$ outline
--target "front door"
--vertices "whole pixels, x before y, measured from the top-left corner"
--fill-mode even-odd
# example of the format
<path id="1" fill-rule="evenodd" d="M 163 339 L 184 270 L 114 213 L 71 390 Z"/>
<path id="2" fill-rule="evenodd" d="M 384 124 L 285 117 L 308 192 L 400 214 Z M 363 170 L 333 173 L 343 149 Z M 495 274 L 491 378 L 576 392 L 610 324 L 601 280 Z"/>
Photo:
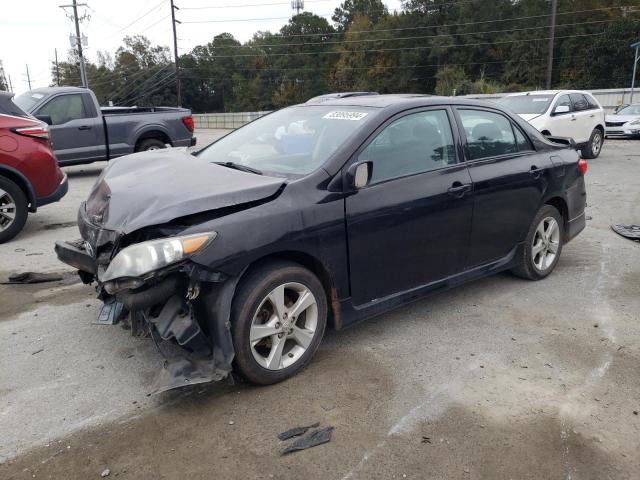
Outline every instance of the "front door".
<path id="1" fill-rule="evenodd" d="M 544 195 L 553 165 L 548 153 L 536 153 L 531 142 L 524 132 L 508 118 L 500 112 L 471 107 L 457 108 L 458 119 L 466 138 L 465 153 L 470 174 L 473 182 L 474 200 L 474 211 L 467 268 L 471 268 L 502 259 L 508 256 L 525 237 Z"/>
<path id="2" fill-rule="evenodd" d="M 576 124 L 577 120 L 569 94 L 564 94 L 559 96 L 552 107 L 551 114 L 548 123 L 548 128 L 552 136 L 574 138 L 576 131 Z M 569 108 L 569 112 L 561 113 L 554 113 L 557 106 L 565 106 Z"/>
<path id="3" fill-rule="evenodd" d="M 371 183 L 345 199 L 348 242 L 351 292 L 354 305 L 361 305 L 434 282 L 459 271 L 465 265 L 472 212 L 471 181 L 466 166 L 458 162 L 451 124 L 453 114 L 446 108 L 435 108 L 396 116 L 380 127 L 374 138 L 359 151 L 354 161 L 371 161 L 373 166 Z"/>
<path id="4" fill-rule="evenodd" d="M 35 115 L 42 116 L 49 116 L 51 120 L 50 131 L 54 152 L 61 163 L 77 160 L 102 159 L 105 153 L 104 146 L 99 140 L 99 130 L 102 126 L 99 117 L 95 117 L 88 112 L 81 93 L 56 95 L 36 111 Z"/>

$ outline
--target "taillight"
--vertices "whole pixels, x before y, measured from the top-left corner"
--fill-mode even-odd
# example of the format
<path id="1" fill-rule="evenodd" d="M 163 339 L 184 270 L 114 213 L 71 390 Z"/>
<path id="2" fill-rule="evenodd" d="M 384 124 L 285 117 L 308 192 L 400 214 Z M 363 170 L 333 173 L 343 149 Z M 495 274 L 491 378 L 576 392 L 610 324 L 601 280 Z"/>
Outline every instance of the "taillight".
<path id="1" fill-rule="evenodd" d="M 12 129 L 12 131 L 18 134 L 25 136 L 33 137 L 45 140 L 49 140 L 50 136 L 48 126 L 42 126 L 36 125 L 38 126 L 34 126 L 17 128 Z"/>
<path id="2" fill-rule="evenodd" d="M 584 176 L 587 171 L 588 167 L 586 160 L 582 159 L 581 158 L 578 162 L 578 169 L 580 173 L 580 174 Z"/>
<path id="3" fill-rule="evenodd" d="M 189 131 L 189 132 L 193 132 L 195 127 L 194 122 L 192 116 L 186 116 L 181 118 L 183 123 Z"/>

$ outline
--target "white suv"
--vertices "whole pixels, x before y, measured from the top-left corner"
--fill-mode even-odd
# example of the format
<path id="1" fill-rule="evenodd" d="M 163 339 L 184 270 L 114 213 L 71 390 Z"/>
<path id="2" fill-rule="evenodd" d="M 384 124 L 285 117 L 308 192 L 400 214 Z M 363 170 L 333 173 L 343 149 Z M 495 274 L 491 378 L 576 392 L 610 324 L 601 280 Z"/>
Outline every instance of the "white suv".
<path id="1" fill-rule="evenodd" d="M 598 157 L 603 146 L 605 127 L 605 113 L 602 107 L 589 92 L 571 90 L 559 91 L 538 91 L 510 94 L 500 99 L 500 103 L 510 108 L 546 136 L 567 137 L 572 138 L 581 150 L 582 156 L 589 159 Z"/>

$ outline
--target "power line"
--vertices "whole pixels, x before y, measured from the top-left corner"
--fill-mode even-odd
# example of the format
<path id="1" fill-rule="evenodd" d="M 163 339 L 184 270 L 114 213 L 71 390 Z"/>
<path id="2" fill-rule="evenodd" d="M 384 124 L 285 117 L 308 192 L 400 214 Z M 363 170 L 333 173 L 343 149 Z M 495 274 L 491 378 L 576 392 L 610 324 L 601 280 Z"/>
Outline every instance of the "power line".
<path id="1" fill-rule="evenodd" d="M 142 94 L 127 101 L 127 103 L 132 103 L 151 94 L 152 92 L 156 92 L 158 89 L 163 88 L 169 85 L 173 81 L 173 77 L 175 74 L 175 72 L 170 72 L 168 76 L 158 82 L 153 86 L 148 89 Z"/>
<path id="2" fill-rule="evenodd" d="M 480 35 L 498 33 L 535 30 L 548 28 L 548 25 L 541 26 L 520 28 L 513 28 L 497 30 L 470 32 L 454 33 L 456 34 L 447 33 L 431 35 L 403 37 L 392 37 L 373 39 L 346 40 L 332 41 L 310 42 L 275 44 L 263 44 L 257 43 L 254 45 L 224 45 L 219 48 L 241 49 L 248 48 L 258 48 L 294 46 L 327 45 L 338 45 L 348 43 L 365 43 L 387 41 L 392 41 L 413 40 L 444 37 L 451 36 L 459 36 Z M 577 26 L 582 25 L 609 23 L 615 22 L 617 20 L 597 20 L 599 21 L 579 22 L 557 25 L 557 27 Z"/>
<path id="3" fill-rule="evenodd" d="M 289 0 L 284 2 L 263 3 L 253 4 L 225 5 L 212 6 L 190 7 L 181 7 L 181 9 L 186 10 L 196 10 L 219 9 L 225 9 L 247 7 L 260 7 L 267 6 L 286 5 L 290 5 L 291 3 Z M 304 0 L 308 3 L 317 2 L 321 2 L 332 1 L 330 0 Z"/>
<path id="4" fill-rule="evenodd" d="M 116 32 L 117 33 L 119 33 L 125 30 L 130 27 L 134 24 L 154 11 L 159 8 L 162 4 L 166 3 L 166 0 L 161 0 L 159 3 L 154 6 L 149 10 Z"/>
<path id="5" fill-rule="evenodd" d="M 533 38 L 487 42 L 480 42 L 460 44 L 416 46 L 412 47 L 383 48 L 377 49 L 349 50 L 333 50 L 313 52 L 266 53 L 254 54 L 218 55 L 211 55 L 207 58 L 232 58 L 255 57 L 286 56 L 313 55 L 320 55 L 324 54 L 333 55 L 341 55 L 347 53 L 368 53 L 394 51 L 417 50 L 435 48 L 452 48 L 504 44 L 517 43 L 521 42 L 549 40 L 549 37 Z M 555 38 L 569 38 L 588 37 L 593 36 L 602 35 L 606 32 L 599 32 L 598 33 L 571 35 L 561 36 Z"/>

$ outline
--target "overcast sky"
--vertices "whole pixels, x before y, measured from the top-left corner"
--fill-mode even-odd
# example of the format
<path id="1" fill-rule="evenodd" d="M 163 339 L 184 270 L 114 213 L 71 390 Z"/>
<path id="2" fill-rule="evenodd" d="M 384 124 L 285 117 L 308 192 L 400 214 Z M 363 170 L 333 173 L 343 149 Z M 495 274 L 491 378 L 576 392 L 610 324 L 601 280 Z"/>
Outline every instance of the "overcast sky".
<path id="1" fill-rule="evenodd" d="M 65 60 L 70 46 L 68 36 L 74 32 L 74 25 L 59 6 L 72 0 L 3 1 L 0 22 L 0 58 L 3 62 L 6 75 L 11 76 L 14 92 L 19 93 L 28 90 L 25 64 L 29 65 L 32 88 L 47 86 L 51 82 L 50 63 L 54 58 L 54 48 L 58 50 L 58 60 Z M 197 45 L 206 43 L 219 33 L 229 32 L 242 41 L 249 39 L 256 30 L 276 31 L 287 22 L 292 13 L 290 0 L 173 0 L 180 9 L 176 17 L 184 23 L 178 26 L 179 49 L 182 54 Z M 81 23 L 81 33 L 88 37 L 89 46 L 85 49 L 87 58 L 94 61 L 98 50 L 115 51 L 125 35 L 145 34 L 152 43 L 173 46 L 169 0 L 77 0 L 89 6 L 79 8 L 79 15 L 87 14 L 91 17 Z M 329 20 L 334 9 L 340 4 L 341 0 L 305 0 L 305 10 L 323 16 Z M 384 0 L 390 11 L 400 8 L 401 0 Z M 214 23 L 187 24 L 187 21 L 218 20 Z M 198 7 L 218 7 L 205 9 L 195 9 Z"/>

